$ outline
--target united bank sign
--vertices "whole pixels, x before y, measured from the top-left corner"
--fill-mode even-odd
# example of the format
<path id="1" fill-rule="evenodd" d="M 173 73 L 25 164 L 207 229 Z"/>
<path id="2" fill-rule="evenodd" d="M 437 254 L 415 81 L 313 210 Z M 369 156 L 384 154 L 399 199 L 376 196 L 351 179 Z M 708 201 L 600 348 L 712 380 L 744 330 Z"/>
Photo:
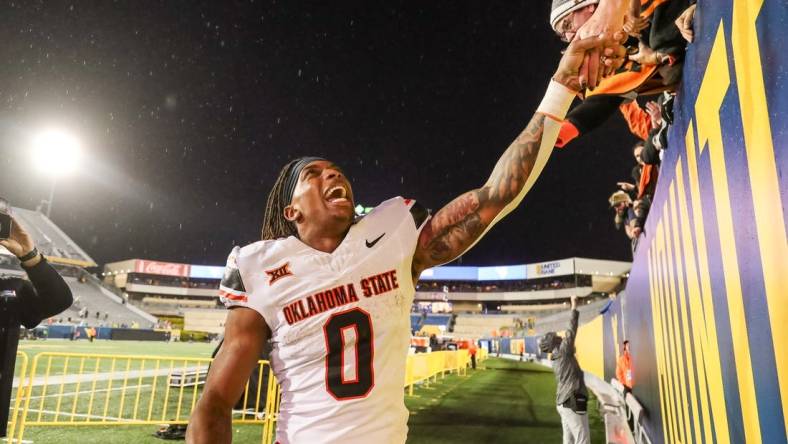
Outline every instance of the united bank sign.
<path id="1" fill-rule="evenodd" d="M 574 274 L 574 259 L 563 259 L 565 260 L 547 262 L 527 265 L 526 275 L 528 279 L 540 278 L 545 277 L 570 275 Z"/>

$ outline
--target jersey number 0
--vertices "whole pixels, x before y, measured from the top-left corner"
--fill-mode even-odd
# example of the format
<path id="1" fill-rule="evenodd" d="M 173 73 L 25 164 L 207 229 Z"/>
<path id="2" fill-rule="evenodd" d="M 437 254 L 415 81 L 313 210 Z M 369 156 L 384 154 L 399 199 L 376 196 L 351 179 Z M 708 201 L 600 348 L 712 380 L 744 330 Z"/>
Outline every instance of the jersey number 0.
<path id="1" fill-rule="evenodd" d="M 373 332 L 370 315 L 365 311 L 359 308 L 355 308 L 331 316 L 323 326 L 327 352 L 326 358 L 326 384 L 327 390 L 336 400 L 345 400 L 366 397 L 374 386 L 374 371 L 373 367 L 374 347 Z M 354 353 L 354 377 L 347 378 L 345 374 L 345 363 L 346 334 L 348 330 L 353 331 L 355 340 Z"/>

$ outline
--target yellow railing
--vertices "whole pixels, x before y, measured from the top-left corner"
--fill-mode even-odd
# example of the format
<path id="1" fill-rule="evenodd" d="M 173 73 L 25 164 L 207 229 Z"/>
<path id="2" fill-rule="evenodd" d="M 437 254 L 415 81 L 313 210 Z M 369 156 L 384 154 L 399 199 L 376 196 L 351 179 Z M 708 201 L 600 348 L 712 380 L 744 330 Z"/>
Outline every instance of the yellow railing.
<path id="1" fill-rule="evenodd" d="M 211 359 L 203 358 L 180 358 L 153 356 L 126 356 L 47 352 L 36 355 L 32 362 L 24 384 L 20 384 L 14 403 L 17 407 L 23 398 L 24 406 L 17 418 L 16 436 L 20 442 L 27 426 L 54 426 L 174 424 L 186 424 L 201 392 Z M 235 412 L 233 422 L 237 424 L 262 424 L 264 437 L 272 437 L 281 393 L 267 361 L 260 361 L 257 389 L 251 391 L 248 383 L 243 395 L 243 405 L 249 407 Z M 27 361 L 25 356 L 21 365 L 26 369 Z"/>
<path id="2" fill-rule="evenodd" d="M 27 354 L 18 352 L 19 381 L 10 416 L 8 436 L 21 442 L 27 426 L 61 426 L 173 424 L 186 424 L 201 392 L 211 359 L 128 355 L 109 355 L 47 352 L 37 354 L 29 367 Z M 278 411 L 281 400 L 281 390 L 274 377 L 268 361 L 260 361 L 256 390 L 247 385 L 241 401 L 247 408 L 234 412 L 233 424 L 259 424 L 263 426 L 262 443 L 273 442 Z M 464 375 L 472 362 L 467 350 L 457 350 L 408 355 L 405 388 L 413 396 L 414 385 L 430 381 L 451 372 Z M 476 358 L 480 361 L 486 357 L 486 351 L 479 349 Z"/>
<path id="3" fill-rule="evenodd" d="M 407 362 L 405 387 L 408 391 L 409 395 L 413 396 L 414 385 L 418 383 L 428 383 L 431 381 L 437 381 L 438 376 L 444 377 L 446 373 L 457 372 L 458 376 L 467 374 L 467 369 L 471 363 L 471 357 L 467 350 L 458 350 L 456 351 L 441 351 L 409 355 Z M 477 351 L 477 363 L 486 358 L 486 351 L 479 349 Z"/>
<path id="4" fill-rule="evenodd" d="M 9 421 L 7 425 L 7 437 L 13 437 L 18 422 L 17 418 L 20 412 L 21 401 L 24 397 L 24 391 L 26 386 L 25 381 L 28 363 L 28 357 L 26 353 L 17 350 L 16 359 L 16 363 L 15 367 L 18 371 L 17 377 L 18 385 L 10 410 L 9 415 Z"/>

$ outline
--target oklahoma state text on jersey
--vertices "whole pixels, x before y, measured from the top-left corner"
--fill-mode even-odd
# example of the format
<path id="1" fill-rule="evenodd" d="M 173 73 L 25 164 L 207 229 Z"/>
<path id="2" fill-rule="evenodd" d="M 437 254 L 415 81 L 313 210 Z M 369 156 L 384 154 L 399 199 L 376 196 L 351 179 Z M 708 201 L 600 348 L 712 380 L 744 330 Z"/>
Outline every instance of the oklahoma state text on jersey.
<path id="1" fill-rule="evenodd" d="M 410 336 L 410 309 L 415 291 L 411 273 L 411 264 L 419 233 L 427 219 L 427 212 L 413 201 L 398 197 L 384 202 L 352 226 L 342 243 L 332 254 L 314 250 L 295 237 L 257 242 L 231 251 L 220 290 L 223 302 L 229 307 L 248 307 L 260 313 L 271 330 L 273 347 L 270 363 L 283 391 L 277 430 L 277 441 L 281 443 L 404 443 L 406 438 L 408 413 L 404 405 L 405 368 Z"/>

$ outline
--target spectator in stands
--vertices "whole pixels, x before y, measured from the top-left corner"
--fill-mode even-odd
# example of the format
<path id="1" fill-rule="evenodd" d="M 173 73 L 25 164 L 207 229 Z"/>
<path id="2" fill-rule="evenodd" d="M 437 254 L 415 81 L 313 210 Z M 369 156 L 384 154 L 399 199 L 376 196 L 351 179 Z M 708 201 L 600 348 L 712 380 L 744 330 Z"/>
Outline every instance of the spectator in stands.
<path id="1" fill-rule="evenodd" d="M 662 153 L 667 146 L 667 130 L 672 122 L 673 114 L 673 105 L 675 94 L 666 91 L 661 94 L 656 101 L 647 102 L 644 109 L 635 101 L 621 106 L 621 111 L 628 123 L 631 132 L 643 140 L 643 149 L 639 154 L 639 160 L 646 165 L 660 165 Z M 635 181 L 641 180 L 643 176 L 639 174 Z M 652 173 L 649 169 L 646 174 Z"/>
<path id="2" fill-rule="evenodd" d="M 624 191 L 628 193 L 633 200 L 642 198 L 644 196 L 653 196 L 656 185 L 657 175 L 657 169 L 645 164 L 642 157 L 645 143 L 640 141 L 633 146 L 632 151 L 636 163 L 631 172 L 631 177 L 634 183 L 624 182 L 619 182 L 617 185 Z"/>
<path id="3" fill-rule="evenodd" d="M 645 228 L 645 222 L 650 208 L 651 202 L 650 197 L 646 196 L 644 198 L 634 202 L 632 211 L 633 217 L 628 221 L 628 225 L 625 227 L 627 234 L 631 241 L 633 255 L 636 250 L 640 237 L 643 233 Z"/>
<path id="4" fill-rule="evenodd" d="M 556 397 L 557 409 L 561 417 L 563 432 L 563 443 L 568 444 L 589 444 L 590 440 L 589 424 L 587 413 L 587 391 L 584 381 L 584 375 L 575 356 L 575 340 L 577 333 L 579 317 L 579 313 L 576 308 L 576 296 L 571 296 L 571 314 L 570 323 L 563 339 L 554 332 L 547 333 L 540 339 L 539 348 L 544 353 L 550 353 L 557 384 L 557 393 Z"/>
<path id="5" fill-rule="evenodd" d="M 693 26 L 694 18 L 696 7 L 695 1 L 693 0 L 691 5 L 676 19 L 675 24 L 682 36 L 687 42 L 692 43 L 694 36 Z"/>
<path id="6" fill-rule="evenodd" d="M 569 112 L 560 131 L 556 146 L 563 147 L 572 140 L 585 134 L 600 126 L 620 107 L 621 113 L 627 116 L 626 106 L 637 106 L 633 99 L 638 96 L 654 95 L 666 90 L 673 91 L 680 80 L 685 49 L 682 27 L 677 28 L 682 13 L 695 0 L 667 0 L 653 4 L 641 11 L 641 0 L 632 0 L 623 28 L 629 36 L 626 46 L 630 55 L 628 61 L 612 75 L 606 78 L 595 88 L 592 81 L 584 95 L 584 101 Z M 550 21 L 550 25 L 563 41 L 571 41 L 577 33 L 582 37 L 582 32 L 576 32 L 592 20 L 598 0 L 553 0 Z"/>
<path id="7" fill-rule="evenodd" d="M 608 200 L 610 205 L 613 209 L 615 214 L 614 219 L 615 228 L 619 230 L 623 228 L 627 221 L 629 212 L 632 206 L 632 200 L 626 192 L 622 191 L 617 191 L 610 196 Z"/>
<path id="8" fill-rule="evenodd" d="M 616 229 L 620 230 L 623 228 L 631 243 L 633 254 L 637 246 L 639 238 L 643 231 L 650 201 L 646 198 L 632 202 L 628 195 L 622 191 L 619 191 L 610 196 L 609 201 L 615 213 L 614 220 Z"/>
<path id="9" fill-rule="evenodd" d="M 73 302 L 71 291 L 63 279 L 36 248 L 32 239 L 12 217 L 11 222 L 12 226 L 9 238 L 0 240 L 0 244 L 17 257 L 30 280 L 14 277 L 0 280 L 0 407 L 0 437 L 5 437 L 16 355 L 21 324 L 30 329 L 35 328 L 43 319 L 61 312 L 68 308 Z"/>
<path id="10" fill-rule="evenodd" d="M 634 382 L 632 369 L 631 356 L 629 350 L 629 341 L 625 340 L 622 345 L 622 351 L 617 361 L 616 372 L 616 377 L 620 383 L 624 386 L 624 394 L 631 392 Z"/>

